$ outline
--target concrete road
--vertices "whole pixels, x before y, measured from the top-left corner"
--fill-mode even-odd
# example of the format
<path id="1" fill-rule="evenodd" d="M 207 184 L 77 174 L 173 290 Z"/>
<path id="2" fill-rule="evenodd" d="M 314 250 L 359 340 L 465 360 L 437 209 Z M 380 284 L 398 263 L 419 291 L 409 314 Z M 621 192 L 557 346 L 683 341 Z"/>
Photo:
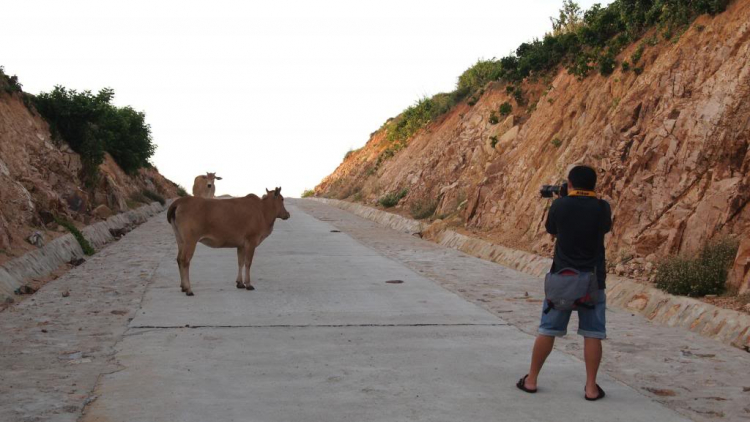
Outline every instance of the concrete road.
<path id="1" fill-rule="evenodd" d="M 483 421 L 497 420 L 518 421 L 682 421 L 687 419 L 604 375 L 599 384 L 609 393 L 605 400 L 594 403 L 583 401 L 584 370 L 581 362 L 557 351 L 550 356 L 539 393 L 533 396 L 516 390 L 515 381 L 526 372 L 533 337 L 394 261 L 367 248 L 344 233 L 288 204 L 292 219 L 277 222 L 275 231 L 257 251 L 252 271 L 256 291 L 236 290 L 236 253 L 199 247 L 192 265 L 194 298 L 181 294 L 174 255 L 164 258 L 139 310 L 117 348 L 116 359 L 122 369 L 101 377 L 95 392 L 98 398 L 87 408 L 83 421 Z M 402 284 L 389 284 L 388 280 L 403 280 Z"/>

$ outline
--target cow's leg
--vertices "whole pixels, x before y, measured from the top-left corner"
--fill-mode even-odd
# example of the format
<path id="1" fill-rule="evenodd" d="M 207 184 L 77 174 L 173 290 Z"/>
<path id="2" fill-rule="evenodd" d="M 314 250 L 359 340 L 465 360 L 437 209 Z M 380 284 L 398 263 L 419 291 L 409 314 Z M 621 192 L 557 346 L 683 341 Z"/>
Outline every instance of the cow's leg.
<path id="1" fill-rule="evenodd" d="M 177 258 L 181 260 L 181 274 L 183 282 L 183 290 L 187 296 L 193 296 L 189 275 L 189 269 L 190 263 L 196 247 L 197 242 L 191 241 L 186 241 L 183 246 L 182 255 Z"/>
<path id="2" fill-rule="evenodd" d="M 254 256 L 255 246 L 250 246 L 246 245 L 244 249 L 245 249 L 245 288 L 248 290 L 255 290 L 251 283 L 250 273 L 250 269 Z"/>
<path id="3" fill-rule="evenodd" d="M 238 267 L 238 272 L 236 282 L 236 288 L 240 289 L 246 288 L 243 284 L 242 275 L 242 271 L 244 266 L 245 258 L 245 247 L 237 247 Z"/>
<path id="4" fill-rule="evenodd" d="M 182 292 L 186 292 L 185 280 L 182 263 L 182 258 L 184 251 L 184 242 L 175 223 L 173 221 L 172 225 L 176 240 L 178 248 L 178 253 L 176 259 L 180 276 L 180 285 Z"/>

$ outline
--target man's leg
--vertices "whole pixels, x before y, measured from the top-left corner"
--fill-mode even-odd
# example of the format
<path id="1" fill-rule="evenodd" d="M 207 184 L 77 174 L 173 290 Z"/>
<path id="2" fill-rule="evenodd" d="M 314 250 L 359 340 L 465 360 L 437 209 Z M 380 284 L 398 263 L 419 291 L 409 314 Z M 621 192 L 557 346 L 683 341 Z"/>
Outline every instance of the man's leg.
<path id="1" fill-rule="evenodd" d="M 587 378 L 586 387 L 585 385 L 586 396 L 590 398 L 596 398 L 599 394 L 596 381 L 599 368 L 602 356 L 602 343 L 601 339 L 593 338 L 584 338 L 584 356 Z"/>
<path id="2" fill-rule="evenodd" d="M 553 349 L 555 338 L 556 337 L 544 335 L 537 335 L 532 352 L 531 364 L 529 372 L 525 382 L 525 387 L 532 390 L 537 389 L 537 384 L 538 376 L 547 358 Z"/>

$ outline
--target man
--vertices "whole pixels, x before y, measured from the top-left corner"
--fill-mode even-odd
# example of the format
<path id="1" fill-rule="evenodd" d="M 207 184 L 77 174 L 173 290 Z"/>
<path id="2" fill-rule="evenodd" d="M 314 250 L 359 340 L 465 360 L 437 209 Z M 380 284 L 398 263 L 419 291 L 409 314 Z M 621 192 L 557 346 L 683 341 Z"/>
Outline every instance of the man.
<path id="1" fill-rule="evenodd" d="M 602 339 L 606 339 L 605 314 L 606 305 L 605 286 L 606 271 L 605 264 L 604 235 L 611 230 L 611 209 L 606 201 L 598 199 L 594 192 L 597 178 L 595 170 L 589 166 L 574 166 L 568 176 L 568 184 L 571 189 L 568 195 L 556 199 L 551 205 L 546 223 L 546 231 L 556 237 L 556 241 L 552 269 L 553 273 L 566 268 L 572 268 L 579 271 L 595 272 L 599 289 L 595 295 L 593 308 L 578 307 L 579 325 L 578 334 L 584 337 L 584 357 L 587 376 L 585 388 L 585 399 L 590 401 L 602 399 L 606 393 L 595 383 L 602 355 Z M 536 393 L 538 376 L 543 364 L 553 348 L 555 338 L 566 335 L 569 319 L 572 311 L 548 310 L 549 304 L 545 301 L 537 338 L 534 345 L 529 373 L 517 383 L 517 388 L 530 393 Z"/>

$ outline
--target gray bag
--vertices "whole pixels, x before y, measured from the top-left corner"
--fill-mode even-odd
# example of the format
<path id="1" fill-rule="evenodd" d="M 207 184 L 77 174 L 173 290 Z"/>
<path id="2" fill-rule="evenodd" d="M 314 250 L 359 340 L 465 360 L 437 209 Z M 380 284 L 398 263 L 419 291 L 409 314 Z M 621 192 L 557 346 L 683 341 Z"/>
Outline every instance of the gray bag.
<path id="1" fill-rule="evenodd" d="M 584 272 L 569 268 L 565 268 L 555 273 L 550 272 L 546 274 L 544 286 L 545 290 L 545 299 L 547 303 L 546 313 L 553 309 L 561 311 L 568 311 L 575 310 L 581 307 L 591 309 L 595 306 L 595 299 L 598 288 L 598 284 L 596 275 L 596 271 L 590 272 Z"/>

